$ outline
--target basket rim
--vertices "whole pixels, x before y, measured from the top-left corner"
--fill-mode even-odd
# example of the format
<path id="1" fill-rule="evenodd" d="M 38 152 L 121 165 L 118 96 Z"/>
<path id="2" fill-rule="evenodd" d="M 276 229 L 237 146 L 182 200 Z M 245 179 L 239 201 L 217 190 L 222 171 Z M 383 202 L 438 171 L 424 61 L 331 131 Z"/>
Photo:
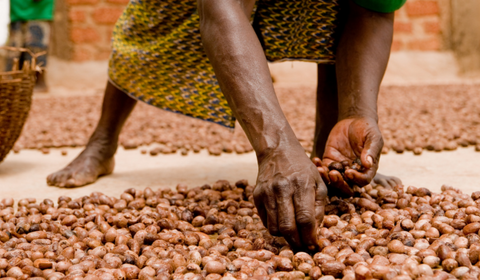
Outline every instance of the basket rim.
<path id="1" fill-rule="evenodd" d="M 37 65 L 37 59 L 38 57 L 46 54 L 47 52 L 45 51 L 37 53 L 35 53 L 32 51 L 26 48 L 22 48 L 6 46 L 0 46 L 0 50 L 14 51 L 17 52 L 25 52 L 29 53 L 31 57 L 30 66 L 26 69 L 17 70 L 9 71 L 0 71 L 0 75 L 7 75 L 18 74 L 33 71 L 42 72 L 43 67 L 42 69 L 41 65 Z"/>
<path id="2" fill-rule="evenodd" d="M 22 70 L 18 70 L 14 71 L 0 71 L 0 75 L 8 75 L 17 74 L 21 74 L 26 73 Z M 1 81 L 1 77 L 0 79 Z"/>
<path id="3" fill-rule="evenodd" d="M 18 83 L 24 81 L 21 79 L 13 79 L 11 80 L 0 80 L 0 84 L 14 83 Z"/>

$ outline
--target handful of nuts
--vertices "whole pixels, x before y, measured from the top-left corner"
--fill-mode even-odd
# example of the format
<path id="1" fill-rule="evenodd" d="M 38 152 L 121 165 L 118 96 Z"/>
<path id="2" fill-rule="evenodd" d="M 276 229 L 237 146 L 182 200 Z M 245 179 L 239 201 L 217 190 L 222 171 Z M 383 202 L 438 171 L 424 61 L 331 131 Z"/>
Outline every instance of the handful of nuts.
<path id="1" fill-rule="evenodd" d="M 276 279 L 320 279 L 324 280 L 343 279 L 478 279 L 480 275 L 480 192 L 467 195 L 452 187 L 443 186 L 441 194 L 432 193 L 427 189 L 414 187 L 389 189 L 368 185 L 363 188 L 354 187 L 355 196 L 350 198 L 329 197 L 325 209 L 325 217 L 317 232 L 320 251 L 312 255 L 302 252 L 293 252 L 283 238 L 271 236 L 262 224 L 253 203 L 253 188 L 244 179 L 233 184 L 222 180 L 214 184 L 190 188 L 179 184 L 175 190 L 167 188 L 138 190 L 129 188 L 118 198 L 107 196 L 99 192 L 75 199 L 64 196 L 59 197 L 57 205 L 49 199 L 38 202 L 34 199 L 19 199 L 16 211 L 13 199 L 1 199 L 0 204 L 0 275 L 1 279 L 129 279 L 152 280 L 177 279 L 183 280 Z"/>
<path id="2" fill-rule="evenodd" d="M 352 190 L 350 185 L 355 183 L 345 174 L 349 170 L 353 170 L 364 173 L 365 169 L 362 165 L 361 160 L 357 158 L 351 162 L 347 160 L 340 162 L 333 161 L 327 166 L 320 158 L 316 157 L 311 160 L 316 166 L 322 178 L 327 185 L 329 196 L 335 196 L 348 197 L 352 195 Z M 343 179 L 342 183 L 337 182 L 340 175 Z M 336 185 L 331 183 L 333 179 L 337 181 Z M 336 174 L 334 173 L 339 172 Z"/>
<path id="3" fill-rule="evenodd" d="M 362 172 L 364 169 L 362 165 L 361 160 L 358 158 L 356 158 L 351 165 L 349 161 L 335 162 L 331 162 L 328 166 L 329 171 L 336 170 L 341 173 L 342 176 L 344 176 L 344 172 L 349 169 L 357 170 L 358 171 Z"/>

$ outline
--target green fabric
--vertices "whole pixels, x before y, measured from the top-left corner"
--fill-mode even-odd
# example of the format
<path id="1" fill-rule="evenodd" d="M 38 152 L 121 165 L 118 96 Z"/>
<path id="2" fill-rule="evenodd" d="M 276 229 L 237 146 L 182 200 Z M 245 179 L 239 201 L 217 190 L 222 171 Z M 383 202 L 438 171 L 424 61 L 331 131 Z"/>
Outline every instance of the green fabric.
<path id="1" fill-rule="evenodd" d="M 12 22 L 18 21 L 41 20 L 53 20 L 54 0 L 10 0 L 10 17 Z"/>
<path id="2" fill-rule="evenodd" d="M 405 4 L 406 0 L 354 0 L 354 2 L 363 7 L 373 11 L 384 13 L 390 13 L 395 11 L 402 7 Z"/>

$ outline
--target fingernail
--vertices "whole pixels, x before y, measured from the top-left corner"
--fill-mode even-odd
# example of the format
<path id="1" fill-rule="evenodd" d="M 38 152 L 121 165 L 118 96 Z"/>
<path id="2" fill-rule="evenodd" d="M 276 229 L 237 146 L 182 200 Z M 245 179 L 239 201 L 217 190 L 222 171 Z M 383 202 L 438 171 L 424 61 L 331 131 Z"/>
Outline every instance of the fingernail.
<path id="1" fill-rule="evenodd" d="M 337 181 L 337 177 L 335 176 L 331 176 L 330 179 L 332 183 L 336 183 Z"/>
<path id="2" fill-rule="evenodd" d="M 373 158 L 370 156 L 367 157 L 367 161 L 371 167 L 372 165 L 373 167 Z"/>

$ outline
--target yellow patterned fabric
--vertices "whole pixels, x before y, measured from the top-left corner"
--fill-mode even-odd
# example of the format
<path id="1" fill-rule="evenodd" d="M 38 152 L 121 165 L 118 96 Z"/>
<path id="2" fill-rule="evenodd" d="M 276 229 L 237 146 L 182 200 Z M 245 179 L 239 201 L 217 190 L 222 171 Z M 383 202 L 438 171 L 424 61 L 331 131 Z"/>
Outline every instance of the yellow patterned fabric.
<path id="1" fill-rule="evenodd" d="M 114 28 L 113 37 L 113 49 L 109 64 L 109 77 L 111 82 L 132 97 L 162 109 L 209 121 L 233 128 L 235 123 L 235 118 L 220 88 L 212 67 L 203 49 L 199 28 L 199 17 L 196 11 L 196 0 L 131 0 Z M 253 25 L 261 42 L 269 61 L 296 60 L 312 61 L 319 63 L 334 63 L 334 40 L 335 22 L 338 11 L 338 4 L 336 0 L 324 1 L 290 1 L 258 0 L 254 16 Z"/>

